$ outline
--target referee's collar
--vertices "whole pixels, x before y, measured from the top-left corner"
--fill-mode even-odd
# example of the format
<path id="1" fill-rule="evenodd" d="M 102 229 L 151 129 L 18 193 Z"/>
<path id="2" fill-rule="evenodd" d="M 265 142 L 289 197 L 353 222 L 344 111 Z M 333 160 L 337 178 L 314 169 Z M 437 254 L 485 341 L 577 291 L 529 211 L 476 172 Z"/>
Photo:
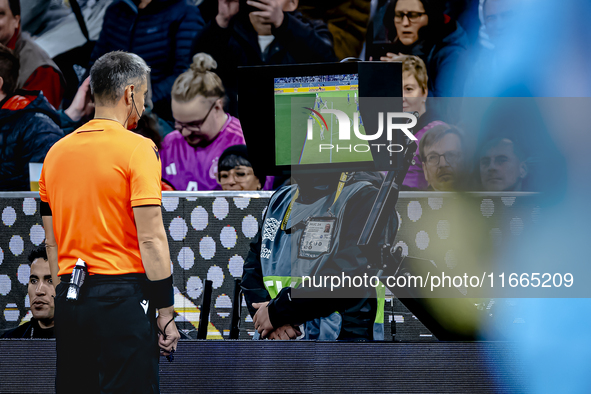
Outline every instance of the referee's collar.
<path id="1" fill-rule="evenodd" d="M 110 129 L 121 129 L 126 130 L 118 121 L 114 120 L 101 118 L 96 118 L 98 119 L 93 119 L 88 122 L 76 130 L 76 133 L 91 132 L 101 132 Z"/>

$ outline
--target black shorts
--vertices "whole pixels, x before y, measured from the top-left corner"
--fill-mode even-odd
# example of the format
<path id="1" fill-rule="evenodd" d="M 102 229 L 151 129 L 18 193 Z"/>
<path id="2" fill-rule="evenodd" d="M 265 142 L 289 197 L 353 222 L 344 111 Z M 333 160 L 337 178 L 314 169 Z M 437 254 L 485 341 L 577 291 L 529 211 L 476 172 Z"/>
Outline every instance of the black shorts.
<path id="1" fill-rule="evenodd" d="M 55 323 L 57 358 L 56 392 L 60 394 L 67 393 L 159 393 L 158 364 L 159 360 L 158 333 L 154 308 L 146 300 L 144 288 L 147 280 L 145 275 L 124 275 L 114 276 L 95 275 L 87 277 L 81 289 L 78 302 L 66 301 L 68 285 L 64 280 L 57 286 L 55 302 Z"/>

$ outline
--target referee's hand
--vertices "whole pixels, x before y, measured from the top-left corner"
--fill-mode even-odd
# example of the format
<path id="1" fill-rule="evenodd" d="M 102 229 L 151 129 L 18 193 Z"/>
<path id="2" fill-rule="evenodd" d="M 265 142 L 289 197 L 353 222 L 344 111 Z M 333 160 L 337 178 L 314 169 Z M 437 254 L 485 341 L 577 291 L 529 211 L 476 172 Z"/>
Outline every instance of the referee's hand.
<path id="1" fill-rule="evenodd" d="M 176 351 L 178 340 L 180 339 L 180 335 L 174 321 L 170 321 L 174 319 L 174 308 L 172 305 L 171 307 L 159 309 L 157 320 L 157 324 L 160 330 L 158 342 L 161 352 L 164 356 L 168 356 Z"/>

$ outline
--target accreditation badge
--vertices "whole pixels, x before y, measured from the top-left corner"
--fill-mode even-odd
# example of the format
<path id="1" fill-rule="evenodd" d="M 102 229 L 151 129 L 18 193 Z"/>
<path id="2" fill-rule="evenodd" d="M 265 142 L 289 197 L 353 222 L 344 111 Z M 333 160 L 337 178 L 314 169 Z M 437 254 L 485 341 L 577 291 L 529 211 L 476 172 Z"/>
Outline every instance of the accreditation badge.
<path id="1" fill-rule="evenodd" d="M 316 258 L 330 250 L 335 232 L 336 217 L 313 217 L 307 221 L 299 246 L 298 257 L 311 259 Z"/>

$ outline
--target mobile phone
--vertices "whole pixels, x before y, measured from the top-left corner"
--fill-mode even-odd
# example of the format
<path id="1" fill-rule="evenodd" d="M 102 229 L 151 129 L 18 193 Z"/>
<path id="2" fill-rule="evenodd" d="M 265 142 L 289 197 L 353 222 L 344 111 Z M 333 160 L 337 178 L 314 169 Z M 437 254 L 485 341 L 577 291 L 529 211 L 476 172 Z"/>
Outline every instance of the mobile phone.
<path id="1" fill-rule="evenodd" d="M 239 12 L 244 14 L 247 15 L 251 13 L 252 12 L 259 11 L 261 10 L 253 6 L 251 6 L 246 3 L 248 1 L 246 0 L 240 0 Z M 251 1 L 255 1 L 257 0 L 253 0 Z"/>
<path id="2" fill-rule="evenodd" d="M 369 55 L 372 57 L 373 61 L 379 61 L 381 57 L 385 56 L 389 53 L 397 53 L 395 50 L 396 45 L 392 43 L 374 43 L 370 48 Z"/>

